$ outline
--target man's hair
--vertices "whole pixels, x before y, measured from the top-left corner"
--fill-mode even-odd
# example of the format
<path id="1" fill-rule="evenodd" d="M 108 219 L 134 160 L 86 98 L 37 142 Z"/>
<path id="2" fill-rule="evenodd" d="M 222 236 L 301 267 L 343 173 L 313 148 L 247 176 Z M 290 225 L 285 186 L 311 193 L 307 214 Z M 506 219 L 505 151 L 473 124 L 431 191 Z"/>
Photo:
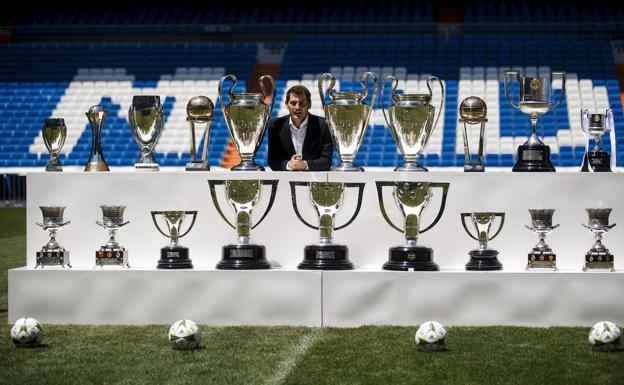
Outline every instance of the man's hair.
<path id="1" fill-rule="evenodd" d="M 307 100 L 310 107 L 312 103 L 310 91 L 305 86 L 301 85 L 297 85 L 292 87 L 287 91 L 286 100 L 287 103 L 290 99 L 290 95 L 291 93 L 298 96 L 302 97 L 304 95 Z"/>

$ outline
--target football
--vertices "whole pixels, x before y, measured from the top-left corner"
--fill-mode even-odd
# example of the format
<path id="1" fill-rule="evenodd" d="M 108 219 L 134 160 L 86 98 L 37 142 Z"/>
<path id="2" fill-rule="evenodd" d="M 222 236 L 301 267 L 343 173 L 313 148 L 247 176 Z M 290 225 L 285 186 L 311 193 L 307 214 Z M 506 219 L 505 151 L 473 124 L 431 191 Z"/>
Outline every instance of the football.
<path id="1" fill-rule="evenodd" d="M 35 318 L 25 317 L 17 320 L 11 329 L 11 338 L 15 345 L 21 347 L 30 347 L 39 346 L 43 340 L 44 334 L 42 326 Z"/>
<path id="2" fill-rule="evenodd" d="M 594 324 L 589 333 L 589 342 L 592 346 L 594 350 L 607 351 L 619 349 L 621 332 L 617 325 L 609 321 L 601 321 L 595 324 Z"/>
<path id="3" fill-rule="evenodd" d="M 435 321 L 428 321 L 421 324 L 415 334 L 415 340 L 417 345 L 424 350 L 437 351 L 445 350 L 447 338 L 447 333 L 443 325 Z"/>
<path id="4" fill-rule="evenodd" d="M 174 349 L 186 350 L 187 349 L 194 349 L 200 346 L 202 335 L 195 322 L 191 320 L 184 319 L 176 322 L 169 328 L 168 338 L 171 345 Z"/>

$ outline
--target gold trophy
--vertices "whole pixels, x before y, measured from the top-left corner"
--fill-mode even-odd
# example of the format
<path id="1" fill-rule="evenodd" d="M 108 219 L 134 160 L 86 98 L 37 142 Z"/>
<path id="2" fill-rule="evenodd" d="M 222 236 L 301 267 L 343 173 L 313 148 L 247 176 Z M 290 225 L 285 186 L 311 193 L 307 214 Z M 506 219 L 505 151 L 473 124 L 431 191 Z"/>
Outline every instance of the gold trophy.
<path id="1" fill-rule="evenodd" d="M 464 150 L 465 159 L 464 170 L 466 172 L 482 172 L 485 170 L 484 163 L 485 123 L 489 120 L 486 118 L 487 114 L 487 108 L 486 104 L 482 99 L 475 96 L 470 96 L 462 101 L 460 105 L 459 112 L 460 117 L 459 122 L 464 124 L 463 132 Z M 476 163 L 472 162 L 471 152 L 469 148 L 469 145 L 467 129 L 467 124 L 474 125 L 480 124 L 479 142 Z"/>
<path id="2" fill-rule="evenodd" d="M 186 166 L 186 171 L 209 171 L 210 167 L 207 160 L 208 146 L 211 126 L 214 120 L 214 106 L 211 100 L 205 96 L 196 96 L 191 98 L 187 105 L 187 120 L 190 126 L 190 160 Z M 205 125 L 203 140 L 203 147 L 200 159 L 197 159 L 197 153 L 199 150 L 196 145 L 196 139 L 195 128 L 196 124 L 200 126 Z"/>
<path id="3" fill-rule="evenodd" d="M 97 105 L 96 106 L 92 106 L 86 114 L 88 120 L 91 126 L 92 134 L 92 144 L 91 153 L 89 157 L 89 160 L 86 165 L 84 171 L 110 171 L 108 166 L 104 158 L 102 147 L 102 128 L 104 120 L 108 117 L 108 111 L 104 107 Z"/>

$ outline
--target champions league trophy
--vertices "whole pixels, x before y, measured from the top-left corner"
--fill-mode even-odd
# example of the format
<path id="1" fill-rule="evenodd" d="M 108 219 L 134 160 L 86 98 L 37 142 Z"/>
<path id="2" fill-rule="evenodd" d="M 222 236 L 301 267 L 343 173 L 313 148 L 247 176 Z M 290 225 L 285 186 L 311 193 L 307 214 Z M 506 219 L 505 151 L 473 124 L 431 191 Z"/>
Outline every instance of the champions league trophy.
<path id="1" fill-rule="evenodd" d="M 107 243 L 101 247 L 96 253 L 96 266 L 102 267 L 106 265 L 118 265 L 126 268 L 130 268 L 128 260 L 128 251 L 116 241 L 115 237 L 118 230 L 129 223 L 129 221 L 124 222 L 123 217 L 125 206 L 104 206 L 100 206 L 102 213 L 102 221 L 96 221 L 95 223 L 108 231 L 109 239 Z"/>
<path id="2" fill-rule="evenodd" d="M 482 172 L 485 170 L 484 161 L 485 123 L 488 121 L 487 117 L 487 108 L 486 104 L 482 99 L 475 96 L 470 96 L 462 101 L 460 105 L 459 112 L 460 117 L 459 122 L 463 124 L 463 135 L 465 160 L 464 169 L 465 172 Z M 480 124 L 478 151 L 477 154 L 477 162 L 473 164 L 469 145 L 467 129 L 467 124 L 473 125 Z"/>
<path id="3" fill-rule="evenodd" d="M 502 230 L 505 218 L 505 214 L 501 212 L 476 212 L 472 213 L 461 213 L 462 225 L 469 236 L 479 242 L 479 248 L 469 251 L 470 259 L 466 266 L 466 270 L 502 270 L 502 266 L 497 257 L 499 253 L 494 249 L 488 247 L 487 242 L 494 239 Z M 499 228 L 493 236 L 489 236 L 492 225 L 496 217 L 500 218 Z M 470 217 L 477 233 L 477 237 L 473 235 L 466 225 L 466 217 Z"/>
<path id="4" fill-rule="evenodd" d="M 523 145 L 519 146 L 517 160 L 512 171 L 517 172 L 531 171 L 540 172 L 552 172 L 556 171 L 550 159 L 550 148 L 539 139 L 536 132 L 537 126 L 537 122 L 540 116 L 545 114 L 551 109 L 557 108 L 565 98 L 565 90 L 566 72 L 552 72 L 548 75 L 537 77 L 520 76 L 518 71 L 506 70 L 504 80 L 504 93 L 508 104 L 526 114 L 530 116 L 532 126 L 530 138 Z M 562 78 L 562 93 L 558 103 L 552 104 L 553 92 L 551 83 L 556 75 Z M 510 79 L 514 79 L 519 83 L 520 89 L 520 94 L 518 104 L 514 104 L 510 98 L 509 87 Z"/>
<path id="5" fill-rule="evenodd" d="M 108 110 L 101 106 L 97 105 L 91 107 L 86 114 L 88 120 L 91 126 L 92 134 L 92 146 L 89 160 L 86 165 L 84 171 L 110 171 L 108 166 L 104 158 L 102 147 L 102 127 L 104 122 L 108 115 Z"/>
<path id="6" fill-rule="evenodd" d="M 162 132 L 163 126 L 163 109 L 161 105 L 159 96 L 142 96 L 134 96 L 129 112 L 129 122 L 132 134 L 140 148 L 141 154 L 135 165 L 135 169 L 139 170 L 158 171 L 159 166 L 154 157 L 153 152 L 155 146 Z"/>
<path id="7" fill-rule="evenodd" d="M 602 172 L 611 172 L 616 164 L 616 147 L 613 113 L 611 109 L 607 109 L 605 114 L 590 114 L 586 108 L 581 111 L 581 126 L 587 138 L 586 145 L 586 149 L 582 164 L 581 171 Z M 607 133 L 610 133 L 611 145 L 611 156 L 600 147 L 601 143 L 601 137 Z M 595 147 L 589 151 L 589 140 L 592 136 L 595 142 Z"/>
<path id="8" fill-rule="evenodd" d="M 346 227 L 352 223 L 357 216 L 361 207 L 362 200 L 365 183 L 310 182 L 297 182 L 291 181 L 290 184 L 293 207 L 298 218 L 307 226 L 320 232 L 320 239 L 318 243 L 304 246 L 304 260 L 298 265 L 298 269 L 337 270 L 349 270 L 354 268 L 349 258 L 347 245 L 333 243 L 333 232 Z M 337 212 L 342 207 L 345 188 L 358 188 L 358 197 L 357 206 L 352 217 L 343 225 L 335 226 L 334 219 Z M 312 225 L 303 218 L 298 208 L 296 196 L 296 186 L 308 186 L 310 200 L 318 216 L 318 226 Z"/>
<path id="9" fill-rule="evenodd" d="M 223 246 L 222 251 L 222 260 L 217 264 L 216 269 L 270 269 L 270 264 L 266 258 L 265 246 L 251 243 L 250 238 L 250 231 L 260 224 L 264 219 L 273 205 L 277 189 L 278 180 L 208 180 L 211 197 L 217 211 L 227 224 L 237 231 L 237 243 Z M 262 186 L 272 186 L 268 205 L 264 213 L 254 226 L 252 224 L 252 210 L 260 202 Z M 226 217 L 222 210 L 217 197 L 216 186 L 224 185 L 226 200 L 235 212 L 235 225 Z"/>
<path id="10" fill-rule="evenodd" d="M 56 237 L 59 230 L 64 226 L 70 223 L 71 221 L 63 222 L 63 213 L 66 207 L 60 206 L 40 206 L 43 217 L 43 223 L 36 222 L 37 225 L 49 232 L 50 240 L 36 254 L 36 267 L 52 266 L 71 267 L 69 259 L 69 252 L 57 242 Z"/>
<path id="11" fill-rule="evenodd" d="M 440 268 L 433 260 L 433 249 L 428 247 L 417 244 L 418 236 L 435 226 L 441 218 L 445 208 L 446 199 L 450 183 L 418 182 L 376 182 L 379 206 L 383 217 L 391 227 L 405 235 L 405 244 L 389 248 L 389 260 L 381 267 L 386 270 L 395 270 L 406 271 L 410 269 L 417 271 L 436 271 Z M 383 198 L 383 187 L 392 187 L 393 196 L 396 204 L 402 212 L 404 220 L 403 228 L 395 225 L 389 217 L 386 211 Z M 440 188 L 442 194 L 440 208 L 436 217 L 429 226 L 421 226 L 421 213 L 428 205 L 433 195 L 433 188 Z"/>
<path id="12" fill-rule="evenodd" d="M 555 225 L 552 224 L 552 220 L 555 209 L 529 209 L 532 223 L 531 226 L 525 225 L 526 228 L 538 234 L 539 242 L 528 255 L 528 263 L 526 269 L 528 270 L 532 268 L 549 268 L 556 271 L 556 255 L 545 241 L 546 235 L 554 229 L 560 226 L 559 224 Z"/>
<path id="13" fill-rule="evenodd" d="M 170 245 L 161 248 L 161 256 L 158 262 L 157 268 L 162 269 L 193 269 L 192 260 L 189 257 L 189 248 L 179 245 L 179 239 L 188 234 L 194 225 L 198 211 L 151 211 L 153 221 L 157 229 L 161 234 L 170 239 Z M 192 216 L 191 223 L 186 231 L 182 231 L 182 224 L 188 215 Z M 161 217 L 165 220 L 167 228 L 167 232 L 163 231 L 157 221 L 157 217 Z"/>
<path id="14" fill-rule="evenodd" d="M 241 163 L 233 167 L 232 171 L 264 171 L 263 167 L 256 164 L 254 159 L 259 146 L 261 144 L 264 133 L 273 110 L 277 92 L 274 79 L 269 75 L 263 75 L 258 80 L 262 93 L 232 93 L 238 79 L 233 75 L 227 75 L 220 80 L 218 87 L 218 96 L 228 129 L 231 137 L 241 158 Z M 226 105 L 223 100 L 222 93 L 222 86 L 225 79 L 230 79 L 233 83 L 228 91 L 230 103 Z M 264 83 L 265 79 L 272 85 L 272 96 L 270 106 L 264 102 L 268 96 Z"/>
<path id="15" fill-rule="evenodd" d="M 50 118 L 44 120 L 44 124 L 42 128 L 42 135 L 45 146 L 50 154 L 50 156 L 45 171 L 52 172 L 59 172 L 63 170 L 59 159 L 59 154 L 63 146 L 67 136 L 67 131 L 64 119 L 60 118 Z"/>
<path id="16" fill-rule="evenodd" d="M 207 157 L 210 133 L 211 126 L 214 120 L 214 106 L 211 100 L 205 96 L 196 96 L 191 98 L 187 105 L 187 120 L 190 126 L 190 161 L 186 166 L 186 171 L 209 171 L 210 167 L 207 161 Z M 195 124 L 200 126 L 205 125 L 203 140 L 203 146 L 201 158 L 197 160 L 197 153 L 199 150 L 196 144 Z"/>
<path id="17" fill-rule="evenodd" d="M 587 251 L 585 258 L 585 264 L 583 268 L 583 272 L 589 269 L 609 269 L 610 271 L 614 271 L 614 257 L 606 247 L 602 243 L 602 235 L 607 232 L 617 224 L 609 224 L 609 216 L 612 209 L 608 208 L 588 208 L 587 211 L 589 219 L 587 225 L 581 223 L 581 226 L 585 227 L 594 234 L 596 240 L 592 248 Z"/>
<path id="18" fill-rule="evenodd" d="M 411 93 L 396 94 L 396 89 L 398 85 L 398 79 L 391 75 L 385 78 L 381 88 L 382 108 L 385 120 L 401 154 L 405 160 L 403 165 L 395 168 L 395 171 L 428 171 L 423 167 L 418 165 L 418 160 L 428 142 L 431 135 L 437 124 L 444 106 L 445 89 L 440 79 L 431 75 L 427 80 L 428 93 L 423 94 Z M 436 107 L 430 104 L 432 100 L 433 94 L 431 84 L 436 81 L 441 89 L 441 99 L 439 103 L 437 117 L 435 113 Z M 388 108 L 388 113 L 386 114 L 384 95 L 385 82 L 392 80 L 392 92 L 391 97 L 392 103 Z"/>
<path id="19" fill-rule="evenodd" d="M 374 103 L 377 91 L 377 77 L 371 72 L 365 72 L 360 75 L 360 82 L 363 88 L 363 92 L 338 92 L 333 89 L 337 79 L 330 73 L 325 73 L 320 76 L 318 83 L 319 92 L 326 119 L 340 162 L 338 166 L 332 166 L 331 170 L 338 171 L 363 171 L 364 169 L 354 164 L 357 153 L 362 143 Z M 371 79 L 373 83 L 373 92 L 369 105 L 363 103 L 368 94 L 368 89 L 365 83 L 367 79 Z M 323 92 L 323 83 L 327 80 L 331 80 L 327 90 Z M 325 99 L 328 94 L 332 101 L 329 105 Z"/>

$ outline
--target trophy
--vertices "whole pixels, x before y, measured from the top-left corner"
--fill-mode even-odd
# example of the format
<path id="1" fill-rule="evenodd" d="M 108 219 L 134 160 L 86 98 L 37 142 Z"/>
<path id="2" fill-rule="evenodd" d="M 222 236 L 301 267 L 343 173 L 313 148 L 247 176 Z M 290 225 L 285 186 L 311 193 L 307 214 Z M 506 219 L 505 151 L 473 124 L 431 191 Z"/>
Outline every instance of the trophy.
<path id="1" fill-rule="evenodd" d="M 555 169 L 550 159 L 550 150 L 549 146 L 543 143 L 537 135 L 536 131 L 537 127 L 537 122 L 540 116 L 546 113 L 551 109 L 557 108 L 565 98 L 565 90 L 566 72 L 551 72 L 548 76 L 532 77 L 520 76 L 518 71 L 506 70 L 504 80 L 504 94 L 508 104 L 526 114 L 530 116 L 532 126 L 531 130 L 531 134 L 528 140 L 518 148 L 518 154 L 516 163 L 513 167 L 512 171 L 517 172 L 532 171 L 541 172 L 554 172 Z M 552 103 L 553 95 L 551 83 L 555 76 L 560 76 L 562 80 L 562 93 L 559 101 L 555 104 Z M 513 76 L 519 84 L 520 88 L 520 92 L 518 104 L 514 104 L 510 99 L 508 82 L 509 84 Z"/>
<path id="2" fill-rule="evenodd" d="M 581 171 L 604 172 L 611 172 L 616 163 L 615 161 L 616 157 L 613 113 L 611 109 L 607 109 L 605 114 L 590 114 L 586 108 L 581 111 L 581 126 L 587 138 L 586 149 L 582 164 Z M 607 151 L 602 150 L 600 146 L 602 136 L 609 132 L 611 133 L 611 149 L 613 156 L 613 160 Z M 593 137 L 595 142 L 595 146 L 590 152 L 589 147 L 589 137 Z"/>
<path id="3" fill-rule="evenodd" d="M 389 259 L 383 266 L 383 270 L 393 270 L 406 271 L 410 269 L 417 271 L 436 271 L 440 269 L 433 259 L 433 249 L 428 247 L 417 244 L 418 236 L 432 228 L 438 223 L 444 211 L 450 183 L 418 182 L 376 182 L 379 204 L 382 215 L 388 224 L 397 231 L 404 233 L 406 243 L 389 248 Z M 386 211 L 383 198 L 383 190 L 385 186 L 392 187 L 394 201 L 401 211 L 404 219 L 403 229 L 395 225 L 390 219 Z M 440 188 L 442 193 L 440 208 L 437 215 L 431 224 L 427 226 L 421 226 L 421 214 L 428 205 L 433 195 L 433 188 Z"/>
<path id="4" fill-rule="evenodd" d="M 179 245 L 179 239 L 189 233 L 193 226 L 197 215 L 197 211 L 151 211 L 153 221 L 156 227 L 161 234 L 170 239 L 170 245 L 161 248 L 161 256 L 158 262 L 157 268 L 162 269 L 193 269 L 192 262 L 189 257 L 189 248 Z M 192 216 L 191 222 L 186 231 L 182 232 L 182 224 L 188 215 Z M 164 219 L 168 232 L 164 233 L 157 221 L 157 217 Z"/>
<path id="5" fill-rule="evenodd" d="M 70 221 L 64 222 L 63 219 L 64 206 L 40 206 L 43 218 L 43 223 L 36 222 L 37 225 L 49 232 L 50 240 L 36 254 L 36 267 L 52 266 L 71 267 L 69 259 L 69 252 L 57 242 L 56 237 L 59 230 L 64 226 L 70 223 Z"/>
<path id="6" fill-rule="evenodd" d="M 441 80 L 434 76 L 430 76 L 427 80 L 428 93 L 423 94 L 407 93 L 399 94 L 395 92 L 398 85 L 398 79 L 391 75 L 385 78 L 381 88 L 382 108 L 385 120 L 401 154 L 406 159 L 402 166 L 395 168 L 395 171 L 428 171 L 423 167 L 418 165 L 418 160 L 436 126 L 444 106 L 445 90 Z M 433 96 L 431 84 L 435 81 L 441 86 L 441 98 L 437 115 L 435 116 L 436 107 L 430 104 Z M 393 104 L 388 109 L 388 113 L 386 114 L 384 95 L 385 82 L 392 80 L 392 90 L 391 99 Z"/>
<path id="7" fill-rule="evenodd" d="M 353 265 L 350 261 L 348 255 L 348 246 L 341 244 L 333 243 L 333 231 L 342 229 L 351 224 L 360 211 L 365 183 L 308 182 L 297 182 L 291 181 L 290 184 L 293 207 L 298 218 L 307 226 L 320 231 L 320 239 L 318 243 L 304 246 L 304 260 L 298 265 L 299 269 L 334 270 L 348 270 L 353 269 Z M 334 219 L 337 212 L 342 206 L 345 188 L 358 188 L 358 197 L 357 206 L 352 217 L 344 224 L 340 226 L 335 226 Z M 296 198 L 296 186 L 308 186 L 310 200 L 318 216 L 318 226 L 312 225 L 303 218 L 299 211 Z"/>
<path id="8" fill-rule="evenodd" d="M 106 265 L 115 265 L 130 268 L 128 260 L 128 251 L 116 241 L 115 237 L 118 230 L 122 227 L 129 223 L 129 221 L 124 222 L 123 217 L 125 206 L 108 206 L 104 205 L 100 207 L 102 211 L 102 221 L 97 220 L 95 223 L 108 231 L 109 238 L 108 242 L 95 252 L 96 260 L 96 266 L 102 267 Z"/>
<path id="9" fill-rule="evenodd" d="M 485 123 L 489 120 L 486 118 L 487 114 L 487 108 L 486 103 L 480 98 L 475 96 L 471 96 L 464 99 L 460 105 L 459 112 L 460 117 L 459 122 L 464 124 L 463 135 L 465 160 L 464 169 L 465 172 L 483 172 L 485 169 L 483 159 L 484 153 L 485 131 Z M 472 162 L 471 153 L 469 146 L 467 128 L 467 124 L 473 125 L 480 124 L 479 141 L 476 164 Z"/>
<path id="10" fill-rule="evenodd" d="M 158 171 L 159 166 L 154 157 L 153 152 L 155 146 L 162 132 L 163 126 L 163 110 L 161 105 L 159 96 L 140 95 L 133 97 L 132 105 L 129 109 L 129 122 L 133 136 L 140 148 L 141 154 L 135 165 L 135 169 L 139 170 Z"/>
<path id="11" fill-rule="evenodd" d="M 262 222 L 272 207 L 277 190 L 278 180 L 208 180 L 211 197 L 217 211 L 229 226 L 236 229 L 237 235 L 237 243 L 223 246 L 222 251 L 222 260 L 216 265 L 216 269 L 270 269 L 270 264 L 266 258 L 265 246 L 251 243 L 249 232 Z M 271 193 L 267 209 L 256 224 L 252 226 L 252 210 L 260 200 L 263 185 L 271 186 Z M 230 222 L 221 209 L 217 196 L 216 189 L 217 185 L 224 185 L 226 199 L 235 212 L 235 225 Z"/>
<path id="12" fill-rule="evenodd" d="M 209 171 L 210 167 L 207 161 L 208 145 L 211 126 L 214 120 L 214 106 L 211 100 L 205 96 L 196 96 L 191 98 L 187 105 L 187 120 L 190 125 L 190 143 L 191 147 L 190 156 L 190 161 L 186 166 L 186 171 Z M 201 125 L 205 124 L 201 159 L 198 160 L 196 155 L 199 150 L 196 145 L 195 124 Z"/>
<path id="13" fill-rule="evenodd" d="M 50 118 L 44 120 L 44 124 L 42 128 L 42 135 L 44 143 L 50 155 L 48 162 L 45 171 L 59 172 L 63 170 L 59 159 L 59 154 L 67 136 L 67 129 L 63 118 Z"/>
<path id="14" fill-rule="evenodd" d="M 494 239 L 501 232 L 505 218 L 505 214 L 501 212 L 476 212 L 472 213 L 461 213 L 462 225 L 469 236 L 479 242 L 479 248 L 469 251 L 470 259 L 466 266 L 466 270 L 502 270 L 502 266 L 497 257 L 499 253 L 494 249 L 488 247 L 487 242 Z M 500 218 L 499 228 L 493 236 L 489 236 L 492 224 L 497 216 Z M 477 233 L 476 237 L 471 233 L 466 224 L 466 217 L 470 217 Z"/>
<path id="15" fill-rule="evenodd" d="M 240 93 L 234 94 L 233 90 L 237 83 L 237 78 L 233 75 L 227 75 L 220 80 L 218 87 L 218 96 L 229 132 L 241 159 L 241 163 L 233 167 L 232 171 L 264 171 L 263 167 L 256 164 L 254 158 L 262 139 L 274 106 L 277 91 L 274 79 L 269 75 L 262 75 L 258 80 L 262 93 Z M 228 91 L 230 103 L 226 105 L 222 97 L 222 85 L 225 79 L 229 79 L 233 82 Z M 272 96 L 270 106 L 264 102 L 268 96 L 264 83 L 266 78 L 272 86 Z"/>
<path id="16" fill-rule="evenodd" d="M 337 79 L 330 73 L 325 73 L 320 76 L 318 83 L 319 92 L 326 119 L 334 144 L 339 156 L 340 162 L 338 166 L 332 166 L 331 170 L 338 171 L 363 171 L 364 169 L 354 164 L 357 153 L 362 143 L 374 103 L 377 91 L 377 77 L 371 72 L 365 72 L 360 75 L 360 82 L 363 88 L 363 92 L 337 92 L 333 88 Z M 373 83 L 373 94 L 368 105 L 363 102 L 369 93 L 365 81 L 370 78 Z M 323 83 L 326 79 L 331 81 L 325 93 L 323 89 Z M 331 103 L 326 103 L 326 93 L 332 99 Z"/>
<path id="17" fill-rule="evenodd" d="M 537 268 L 549 268 L 556 271 L 556 255 L 545 241 L 546 235 L 554 229 L 560 226 L 559 224 L 555 225 L 552 224 L 552 218 L 555 211 L 554 209 L 529 209 L 532 223 L 531 226 L 525 225 L 526 228 L 538 234 L 539 240 L 537 244 L 528 255 L 528 263 L 526 269 Z"/>
<path id="18" fill-rule="evenodd" d="M 102 128 L 104 120 L 108 117 L 108 111 L 104 107 L 97 105 L 96 106 L 92 106 L 86 114 L 88 120 L 91 126 L 92 134 L 92 145 L 88 163 L 85 167 L 84 171 L 110 171 L 108 166 L 104 158 L 102 148 Z"/>
<path id="19" fill-rule="evenodd" d="M 602 235 L 607 232 L 617 224 L 609 224 L 609 216 L 612 209 L 608 208 L 603 209 L 597 208 L 586 209 L 589 218 L 588 225 L 582 224 L 580 225 L 586 228 L 594 234 L 596 240 L 592 248 L 588 250 L 585 256 L 585 264 L 582 271 L 586 271 L 589 269 L 608 269 L 614 272 L 614 257 L 606 247 L 602 243 Z"/>

